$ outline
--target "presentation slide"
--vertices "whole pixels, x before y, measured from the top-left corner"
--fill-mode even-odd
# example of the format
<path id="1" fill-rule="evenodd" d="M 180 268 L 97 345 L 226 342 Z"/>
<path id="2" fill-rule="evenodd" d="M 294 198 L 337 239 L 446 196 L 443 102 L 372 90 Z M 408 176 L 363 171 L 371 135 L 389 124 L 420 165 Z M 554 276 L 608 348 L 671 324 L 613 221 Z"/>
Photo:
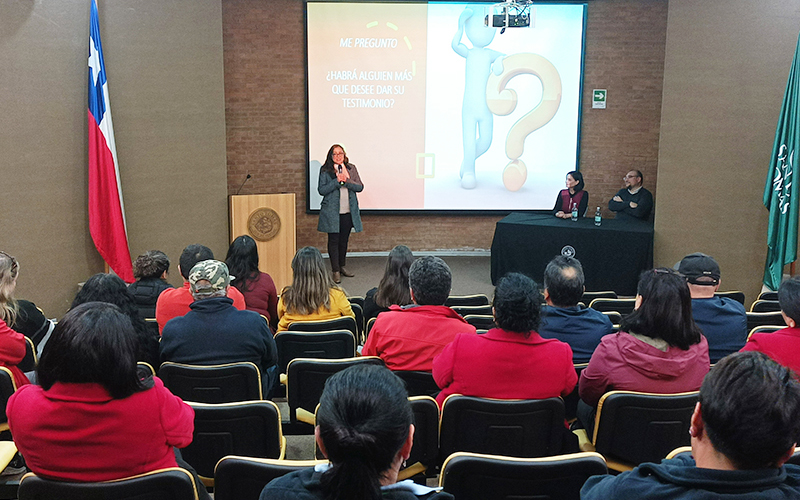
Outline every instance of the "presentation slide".
<path id="1" fill-rule="evenodd" d="M 307 2 L 308 159 L 309 210 L 318 210 L 322 199 L 317 190 L 320 169 L 332 144 L 342 144 L 351 163 L 356 165 L 365 188 L 358 196 L 361 210 L 422 211 L 531 210 L 552 208 L 559 190 L 563 189 L 566 173 L 577 168 L 585 4 L 536 4 L 530 8 L 530 27 L 487 28 L 485 18 L 497 13 L 496 3 L 381 3 Z"/>

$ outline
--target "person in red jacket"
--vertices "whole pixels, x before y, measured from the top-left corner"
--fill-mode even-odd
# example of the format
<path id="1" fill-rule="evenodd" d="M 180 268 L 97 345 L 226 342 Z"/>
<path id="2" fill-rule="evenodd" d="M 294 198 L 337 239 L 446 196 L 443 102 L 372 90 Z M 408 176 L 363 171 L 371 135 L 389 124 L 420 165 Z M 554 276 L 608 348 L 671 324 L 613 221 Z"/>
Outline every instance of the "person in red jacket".
<path id="1" fill-rule="evenodd" d="M 22 361 L 26 353 L 26 342 L 23 335 L 15 331 L 8 326 L 4 320 L 0 319 L 0 365 L 8 368 L 11 372 L 17 387 L 30 383 L 27 377 L 16 365 Z"/>
<path id="2" fill-rule="evenodd" d="M 772 333 L 754 333 L 740 351 L 758 351 L 764 353 L 777 362 L 793 371 L 796 376 L 800 375 L 800 276 L 794 276 L 782 282 L 778 291 L 778 299 L 782 315 L 788 327 Z"/>
<path id="3" fill-rule="evenodd" d="M 569 345 L 556 339 L 544 339 L 535 331 L 539 327 L 541 296 L 535 282 L 531 279 L 519 273 L 509 273 L 498 281 L 493 301 L 494 320 L 498 327 L 482 335 L 460 334 L 433 360 L 433 375 L 437 384 L 442 390 L 436 399 L 440 406 L 449 394 L 505 399 L 543 399 L 568 395 L 573 391 L 578 379 L 573 363 L 572 351 Z"/>
<path id="4" fill-rule="evenodd" d="M 367 338 L 361 354 L 365 356 L 379 356 L 390 370 L 431 372 L 433 358 L 460 333 L 476 334 L 476 329 L 451 308 L 444 305 L 451 288 L 452 277 L 450 269 L 442 259 L 432 256 L 426 256 L 415 260 L 409 268 L 409 284 L 413 305 L 404 306 L 392 305 L 388 311 L 379 314 Z"/>
<path id="5" fill-rule="evenodd" d="M 114 304 L 89 301 L 70 310 L 56 327 L 37 368 L 39 385 L 26 385 L 16 391 L 8 401 L 7 410 L 9 425 L 17 446 L 31 471 L 43 477 L 56 480 L 91 482 L 112 480 L 178 465 L 173 447 L 185 447 L 192 441 L 194 411 L 169 391 L 157 377 L 142 379 L 137 376 L 136 353 L 136 335 L 127 316 Z"/>
<path id="6" fill-rule="evenodd" d="M 214 259 L 213 253 L 208 247 L 198 244 L 193 244 L 186 247 L 180 256 L 178 269 L 184 280 L 183 287 L 164 290 L 159 296 L 156 305 L 156 318 L 160 334 L 168 321 L 179 316 L 183 316 L 190 311 L 190 306 L 194 299 L 191 293 L 188 276 L 193 267 L 200 262 Z M 241 292 L 232 286 L 228 293 L 229 298 L 233 299 L 233 306 L 241 311 L 246 309 L 245 299 Z"/>

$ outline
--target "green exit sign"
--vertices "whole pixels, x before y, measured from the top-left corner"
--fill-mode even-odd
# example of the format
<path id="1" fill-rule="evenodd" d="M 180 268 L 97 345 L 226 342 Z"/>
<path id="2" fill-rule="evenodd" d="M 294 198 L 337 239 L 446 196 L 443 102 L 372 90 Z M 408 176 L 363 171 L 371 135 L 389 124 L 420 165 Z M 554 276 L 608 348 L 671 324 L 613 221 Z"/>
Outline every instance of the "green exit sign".
<path id="1" fill-rule="evenodd" d="M 607 89 L 594 89 L 592 97 L 592 109 L 605 109 L 606 107 L 607 93 Z"/>

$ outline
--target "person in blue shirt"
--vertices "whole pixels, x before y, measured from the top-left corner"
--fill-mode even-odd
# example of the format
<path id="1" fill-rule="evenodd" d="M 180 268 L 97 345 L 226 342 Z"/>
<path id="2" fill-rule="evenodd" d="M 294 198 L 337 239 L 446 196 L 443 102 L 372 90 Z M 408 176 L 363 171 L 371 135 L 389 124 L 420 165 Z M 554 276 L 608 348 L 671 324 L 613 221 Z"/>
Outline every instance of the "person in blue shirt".
<path id="1" fill-rule="evenodd" d="M 785 463 L 793 454 L 800 430 L 800 385 L 790 370 L 776 363 L 762 353 L 744 352 L 729 355 L 714 366 L 704 380 L 689 428 L 692 452 L 690 457 L 683 454 L 659 464 L 646 463 L 617 476 L 603 475 L 590 477 L 581 490 L 582 500 L 635 498 L 641 500 L 664 499 L 676 500 L 689 499 L 800 499 L 800 466 Z"/>
<path id="2" fill-rule="evenodd" d="M 721 280 L 720 267 L 713 257 L 698 252 L 685 256 L 675 268 L 686 277 L 692 300 L 692 315 L 695 322 L 701 329 L 708 342 L 710 362 L 715 363 L 728 354 L 739 351 L 744 345 L 747 339 L 747 318 L 744 306 L 735 300 L 727 297 L 718 297 L 714 295 L 720 286 Z"/>
<path id="3" fill-rule="evenodd" d="M 569 344 L 573 350 L 573 363 L 587 363 L 602 337 L 613 332 L 613 326 L 609 318 L 599 311 L 581 306 L 578 304 L 585 290 L 583 268 L 577 259 L 558 255 L 547 265 L 544 276 L 544 298 L 547 305 L 541 309 L 541 323 L 538 333 L 544 338 L 554 338 Z"/>

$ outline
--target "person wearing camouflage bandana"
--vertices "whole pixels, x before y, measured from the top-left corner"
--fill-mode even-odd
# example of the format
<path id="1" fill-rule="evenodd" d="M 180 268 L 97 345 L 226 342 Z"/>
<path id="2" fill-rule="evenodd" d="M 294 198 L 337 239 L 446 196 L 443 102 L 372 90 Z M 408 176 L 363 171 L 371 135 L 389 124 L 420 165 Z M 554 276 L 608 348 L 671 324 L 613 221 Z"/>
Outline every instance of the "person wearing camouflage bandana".
<path id="1" fill-rule="evenodd" d="M 190 290 L 195 300 L 191 305 L 191 311 L 184 316 L 173 318 L 164 327 L 160 348 L 160 362 L 169 361 L 188 364 L 209 365 L 248 361 L 252 362 L 260 368 L 265 399 L 270 399 L 278 380 L 277 351 L 273 337 L 265 318 L 252 311 L 241 311 L 236 309 L 227 294 L 232 278 L 225 263 L 215 260 L 206 260 L 196 264 L 189 273 Z"/>

